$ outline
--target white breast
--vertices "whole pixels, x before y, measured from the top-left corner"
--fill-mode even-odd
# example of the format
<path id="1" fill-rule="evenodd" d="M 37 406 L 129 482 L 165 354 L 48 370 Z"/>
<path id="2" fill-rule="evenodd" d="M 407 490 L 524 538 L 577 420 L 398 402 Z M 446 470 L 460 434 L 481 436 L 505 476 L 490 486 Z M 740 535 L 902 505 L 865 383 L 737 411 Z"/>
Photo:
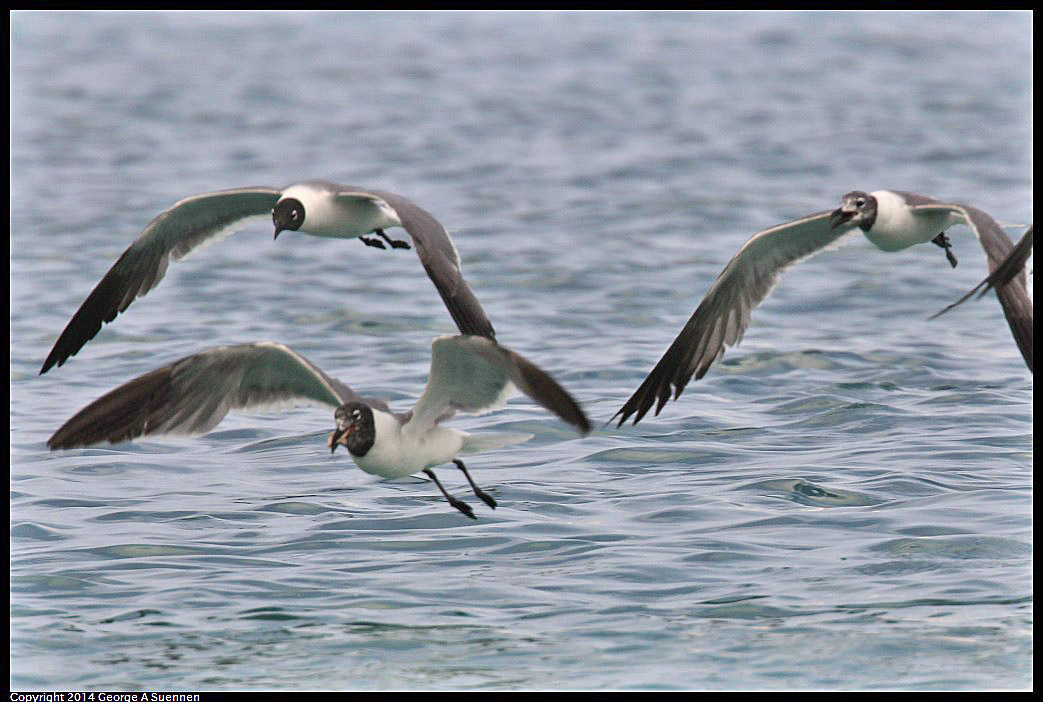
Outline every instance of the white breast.
<path id="1" fill-rule="evenodd" d="M 885 251 L 895 251 L 929 241 L 953 224 L 961 220 L 947 211 L 929 212 L 919 212 L 911 209 L 902 196 L 887 190 L 882 190 L 871 193 L 877 200 L 877 216 L 872 228 L 864 234 L 874 245 Z"/>
<path id="2" fill-rule="evenodd" d="M 451 462 L 460 453 L 465 433 L 449 428 L 435 427 L 421 434 L 402 432 L 402 426 L 393 415 L 374 409 L 376 437 L 373 447 L 362 457 L 351 456 L 358 467 L 368 473 L 387 478 L 395 478 L 413 474 L 427 468 Z"/>

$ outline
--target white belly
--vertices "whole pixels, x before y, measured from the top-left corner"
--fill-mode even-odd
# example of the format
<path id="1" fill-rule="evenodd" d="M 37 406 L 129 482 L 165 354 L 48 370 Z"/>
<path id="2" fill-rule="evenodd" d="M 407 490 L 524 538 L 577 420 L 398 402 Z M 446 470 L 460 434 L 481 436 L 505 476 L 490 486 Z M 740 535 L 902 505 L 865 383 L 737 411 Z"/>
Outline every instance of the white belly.
<path id="1" fill-rule="evenodd" d="M 374 409 L 377 439 L 371 449 L 362 457 L 351 456 L 358 467 L 367 473 L 387 478 L 396 478 L 414 474 L 426 468 L 451 462 L 460 452 L 465 434 L 453 429 L 437 427 L 418 435 L 402 430 L 402 426 L 392 416 Z"/>
<path id="2" fill-rule="evenodd" d="M 902 197 L 889 191 L 884 190 L 871 193 L 877 200 L 877 217 L 871 229 L 864 234 L 874 245 L 885 251 L 896 251 L 918 244 L 928 242 L 953 224 L 963 220 L 950 211 L 926 212 L 915 212 L 907 207 Z"/>
<path id="3" fill-rule="evenodd" d="M 283 198 L 296 198 L 304 205 L 305 221 L 299 231 L 315 236 L 333 238 L 353 238 L 370 233 L 377 229 L 387 229 L 401 226 L 401 222 L 393 208 L 380 198 L 352 197 L 337 197 L 327 191 L 304 183 L 287 188 L 283 193 Z"/>

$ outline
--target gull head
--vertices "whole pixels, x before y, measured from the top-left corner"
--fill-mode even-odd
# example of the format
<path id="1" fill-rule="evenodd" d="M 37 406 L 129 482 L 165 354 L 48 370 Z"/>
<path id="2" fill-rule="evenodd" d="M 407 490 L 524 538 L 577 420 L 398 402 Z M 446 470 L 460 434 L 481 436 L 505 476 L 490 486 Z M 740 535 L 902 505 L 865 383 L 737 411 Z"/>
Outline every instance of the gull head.
<path id="1" fill-rule="evenodd" d="M 375 442 L 375 423 L 372 409 L 363 402 L 354 401 L 341 405 L 335 412 L 336 429 L 329 434 L 327 445 L 333 454 L 339 444 L 346 447 L 351 455 L 358 457 L 366 455 Z"/>
<path id="2" fill-rule="evenodd" d="M 859 226 L 865 229 L 869 229 L 875 220 L 877 212 L 877 202 L 875 197 L 863 191 L 852 191 L 843 196 L 840 206 L 830 214 L 830 224 L 833 229 L 843 226 Z"/>
<path id="3" fill-rule="evenodd" d="M 294 198 L 282 198 L 271 211 L 273 221 L 275 228 L 274 237 L 276 240 L 281 232 L 287 230 L 295 231 L 300 229 L 304 222 L 305 216 L 305 210 L 303 204 L 298 200 Z"/>

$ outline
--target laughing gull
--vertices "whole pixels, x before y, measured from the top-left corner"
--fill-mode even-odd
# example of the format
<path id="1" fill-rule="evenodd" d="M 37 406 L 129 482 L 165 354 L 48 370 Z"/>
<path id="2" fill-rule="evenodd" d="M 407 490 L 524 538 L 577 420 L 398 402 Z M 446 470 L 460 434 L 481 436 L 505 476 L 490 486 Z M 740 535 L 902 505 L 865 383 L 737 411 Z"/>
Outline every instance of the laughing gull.
<path id="1" fill-rule="evenodd" d="M 201 434 L 215 427 L 230 409 L 247 409 L 294 401 L 335 407 L 336 429 L 329 436 L 327 445 L 333 452 L 339 444 L 345 446 L 359 469 L 388 479 L 423 472 L 429 476 L 452 506 L 474 519 L 470 506 L 447 493 L 431 467 L 452 462 L 463 472 L 476 496 L 495 509 L 496 501 L 476 485 L 457 454 L 480 451 L 529 438 L 525 435 L 472 435 L 439 425 L 459 411 L 477 415 L 503 406 L 513 386 L 586 435 L 592 427 L 576 401 L 547 373 L 518 354 L 483 336 L 442 336 L 434 339 L 428 384 L 414 407 L 406 413 L 392 413 L 386 401 L 361 397 L 287 346 L 271 342 L 218 347 L 187 357 L 133 379 L 88 405 L 65 423 L 47 442 L 52 451 L 106 442 L 115 443 L 146 435 Z"/>
<path id="2" fill-rule="evenodd" d="M 975 287 L 958 300 L 927 319 L 934 319 L 961 304 L 978 292 L 979 299 L 985 295 L 990 289 L 999 288 L 1007 284 L 1024 269 L 1027 260 L 1032 253 L 1034 239 L 1033 228 L 1031 224 L 1006 259 Z"/>
<path id="3" fill-rule="evenodd" d="M 181 259 L 199 247 L 215 242 L 239 229 L 254 217 L 270 215 L 275 225 L 275 238 L 283 231 L 295 231 L 319 237 L 360 238 L 367 246 L 409 248 L 409 243 L 389 238 L 383 229 L 400 226 L 410 234 L 418 256 L 462 334 L 496 338 L 491 322 L 462 276 L 459 255 L 444 227 L 430 214 L 401 195 L 311 179 L 279 190 L 267 187 L 247 187 L 201 194 L 183 199 L 153 219 L 104 276 L 67 324 L 41 368 L 41 375 L 76 354 L 107 323 L 159 283 L 165 273 L 170 258 Z"/>
<path id="4" fill-rule="evenodd" d="M 1002 264 L 1015 245 L 989 214 L 968 205 L 940 202 L 930 197 L 903 191 L 882 190 L 869 193 L 855 190 L 843 196 L 840 206 L 763 230 L 749 239 L 723 270 L 673 343 L 637 390 L 609 422 L 620 416 L 619 426 L 633 415 L 635 425 L 656 402 L 655 416 L 672 396 L 677 400 L 693 375 L 699 380 L 728 347 L 739 342 L 749 324 L 752 310 L 768 296 L 786 268 L 837 244 L 860 230 L 879 250 L 894 251 L 930 241 L 943 248 L 952 267 L 957 263 L 945 230 L 955 224 L 966 224 L 976 235 L 987 256 L 990 272 Z M 1025 276 L 1020 274 L 996 293 L 1026 364 L 1032 369 L 1032 304 L 1026 289 Z"/>

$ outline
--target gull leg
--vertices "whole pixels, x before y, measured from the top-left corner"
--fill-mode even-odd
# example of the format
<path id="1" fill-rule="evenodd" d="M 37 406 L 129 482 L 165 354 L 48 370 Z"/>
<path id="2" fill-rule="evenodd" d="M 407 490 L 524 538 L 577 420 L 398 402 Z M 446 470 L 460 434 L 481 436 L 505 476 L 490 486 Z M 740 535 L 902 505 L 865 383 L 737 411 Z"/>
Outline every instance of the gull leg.
<path id="1" fill-rule="evenodd" d="M 377 234 L 393 248 L 402 248 L 407 249 L 411 248 L 409 243 L 405 241 L 392 239 L 381 229 L 376 229 L 375 232 Z"/>
<path id="2" fill-rule="evenodd" d="M 943 231 L 939 235 L 932 239 L 931 242 L 944 249 L 947 259 L 954 269 L 957 265 L 957 260 L 955 256 L 952 252 L 952 248 L 951 241 Z"/>
<path id="3" fill-rule="evenodd" d="M 454 459 L 453 463 L 461 470 L 468 481 L 475 495 L 481 499 L 489 506 L 495 510 L 497 503 L 494 498 L 482 490 L 473 480 L 469 474 L 463 462 L 458 459 Z"/>
<path id="4" fill-rule="evenodd" d="M 474 515 L 471 507 L 465 503 L 450 495 L 445 489 L 434 473 L 430 468 L 426 468 L 422 471 L 431 478 L 451 505 L 472 519 L 477 519 Z"/>
<path id="5" fill-rule="evenodd" d="M 367 246 L 375 247 L 383 249 L 387 249 L 384 243 L 374 238 L 369 238 L 365 236 L 359 236 L 358 238 Z"/>

